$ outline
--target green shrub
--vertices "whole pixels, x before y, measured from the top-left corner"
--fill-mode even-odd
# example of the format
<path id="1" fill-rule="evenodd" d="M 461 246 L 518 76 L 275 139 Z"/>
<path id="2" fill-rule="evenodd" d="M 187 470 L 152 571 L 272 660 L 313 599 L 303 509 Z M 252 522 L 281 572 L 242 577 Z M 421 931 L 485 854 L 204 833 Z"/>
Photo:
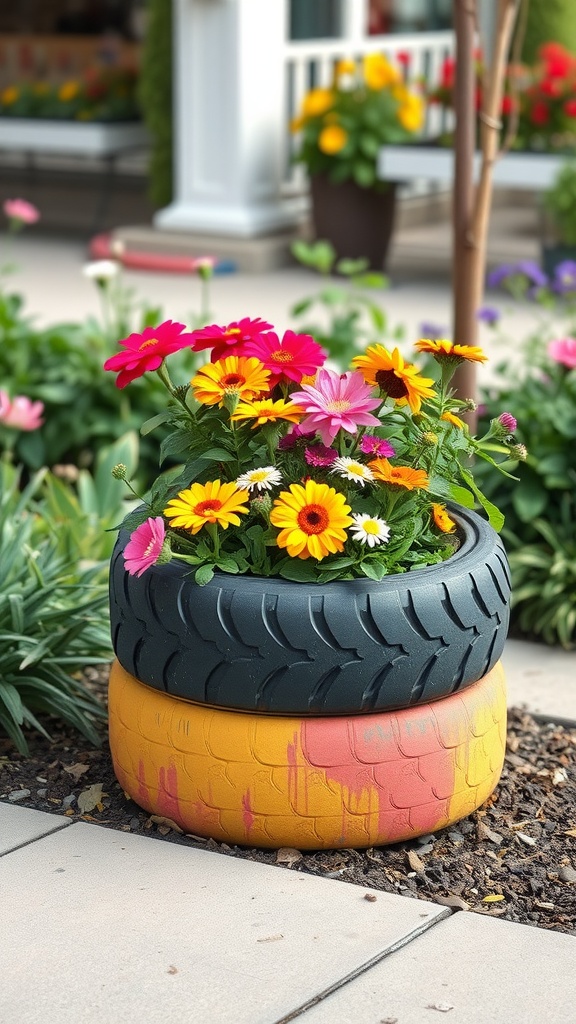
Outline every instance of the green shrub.
<path id="1" fill-rule="evenodd" d="M 501 379 L 496 385 L 484 390 L 480 421 L 484 423 L 506 411 L 518 421 L 514 440 L 527 449 L 526 459 L 509 465 L 519 484 L 497 473 L 487 464 L 479 468 L 478 476 L 485 493 L 498 503 L 505 516 L 503 535 L 509 551 L 513 582 L 512 599 L 513 628 L 545 642 L 569 648 L 576 646 L 576 544 L 574 540 L 574 517 L 576 510 L 576 369 L 570 366 L 573 355 L 576 365 L 576 340 L 572 337 L 555 340 L 551 326 L 543 328 L 525 344 L 523 368 L 505 362 L 498 367 Z"/>
<path id="2" fill-rule="evenodd" d="M 149 195 L 153 204 L 158 207 L 168 205 L 172 199 L 173 183 L 172 73 L 173 44 L 172 39 L 172 4 L 166 0 L 148 0 L 147 8 L 148 22 L 143 48 L 138 94 L 142 115 L 151 135 L 151 151 L 149 169 Z"/>
<path id="3" fill-rule="evenodd" d="M 107 568 L 102 562 L 83 566 L 73 545 L 63 541 L 62 534 L 68 529 L 66 519 L 55 523 L 39 493 L 47 471 L 39 471 L 20 492 L 20 471 L 3 461 L 0 465 L 0 727 L 23 753 L 27 752 L 26 729 L 34 729 L 49 737 L 46 725 L 37 718 L 38 714 L 57 717 L 77 728 L 94 744 L 100 743 L 95 721 L 105 718 L 105 710 L 82 682 L 80 671 L 88 665 L 108 662 L 112 659 L 108 614 Z M 68 554 L 61 553 L 68 545 L 73 550 Z"/>

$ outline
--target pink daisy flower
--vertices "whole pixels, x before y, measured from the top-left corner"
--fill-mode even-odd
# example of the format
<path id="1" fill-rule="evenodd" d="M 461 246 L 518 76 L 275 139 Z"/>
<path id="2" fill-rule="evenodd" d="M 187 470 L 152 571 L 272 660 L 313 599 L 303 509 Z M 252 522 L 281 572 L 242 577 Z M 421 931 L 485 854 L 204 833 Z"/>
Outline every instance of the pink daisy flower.
<path id="1" fill-rule="evenodd" d="M 315 444 L 305 449 L 305 458 L 307 463 L 316 467 L 327 467 L 332 465 L 338 457 L 338 451 L 323 444 Z"/>
<path id="2" fill-rule="evenodd" d="M 165 538 L 165 527 L 164 520 L 160 517 L 153 518 L 151 517 L 134 530 L 125 548 L 123 554 L 126 569 L 128 573 L 139 577 L 148 569 L 158 561 L 163 549 Z"/>
<path id="3" fill-rule="evenodd" d="M 322 347 L 308 334 L 299 334 L 287 329 L 281 340 L 275 332 L 267 332 L 248 342 L 243 349 L 244 354 L 257 357 L 271 373 L 271 388 L 281 381 L 300 383 L 303 376 L 314 376 L 318 368 L 325 362 L 326 354 Z"/>
<path id="4" fill-rule="evenodd" d="M 396 454 L 395 450 L 391 444 L 386 440 L 378 438 L 370 434 L 364 434 L 360 443 L 360 450 L 365 454 L 371 454 L 378 457 L 391 458 Z"/>
<path id="5" fill-rule="evenodd" d="M 315 385 L 302 385 L 302 391 L 293 392 L 290 397 L 295 404 L 302 407 L 307 414 L 300 424 L 301 428 L 318 431 L 325 445 L 329 446 L 340 429 L 354 434 L 360 426 L 378 426 L 381 422 L 369 411 L 381 405 L 381 399 L 371 397 L 370 387 L 365 383 L 362 373 L 358 371 L 350 371 L 341 375 L 334 371 L 322 368 L 318 371 Z"/>
<path id="6" fill-rule="evenodd" d="M 193 348 L 196 352 L 212 347 L 211 361 L 215 362 L 224 355 L 245 355 L 244 346 L 246 342 L 252 341 L 274 326 L 259 318 L 244 318 L 226 326 L 210 325 L 192 332 Z"/>
<path id="7" fill-rule="evenodd" d="M 168 320 L 156 327 L 146 327 L 142 333 L 134 333 L 119 342 L 125 350 L 110 357 L 104 364 L 104 370 L 120 371 L 116 383 L 117 387 L 122 388 L 146 372 L 157 370 L 166 356 L 178 350 L 191 346 L 193 335 L 189 333 L 183 333 L 186 325 Z"/>
<path id="8" fill-rule="evenodd" d="M 576 368 L 576 338 L 567 337 L 551 341 L 548 346 L 548 353 L 552 359 L 570 369 Z"/>
<path id="9" fill-rule="evenodd" d="M 32 431 L 38 429 L 43 423 L 41 415 L 44 410 L 44 404 L 40 401 L 33 401 L 25 396 L 16 396 L 12 401 L 5 391 L 0 390 L 0 423 L 17 430 L 26 431 Z"/>
<path id="10" fill-rule="evenodd" d="M 299 445 L 301 446 L 311 440 L 315 437 L 315 431 L 302 431 L 299 425 L 295 424 L 288 433 L 278 440 L 278 450 L 291 450 Z"/>

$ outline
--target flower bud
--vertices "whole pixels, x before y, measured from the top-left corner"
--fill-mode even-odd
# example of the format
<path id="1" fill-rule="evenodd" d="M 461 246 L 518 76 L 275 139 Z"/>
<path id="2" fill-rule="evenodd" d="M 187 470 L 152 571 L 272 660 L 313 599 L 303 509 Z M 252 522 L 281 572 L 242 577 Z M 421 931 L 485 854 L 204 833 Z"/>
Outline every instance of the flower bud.
<path id="1" fill-rule="evenodd" d="M 438 444 L 438 435 L 432 431 L 429 430 L 422 433 L 421 439 L 424 444 L 428 446 L 434 446 Z"/>
<path id="2" fill-rule="evenodd" d="M 190 385 L 186 384 L 187 385 L 179 385 L 174 387 L 173 392 L 174 397 L 181 402 L 185 401 Z"/>
<path id="3" fill-rule="evenodd" d="M 112 472 L 113 479 L 122 480 L 126 480 L 127 472 L 127 468 L 125 464 L 119 463 L 113 467 Z"/>
<path id="4" fill-rule="evenodd" d="M 526 461 L 528 453 L 527 449 L 525 445 L 520 443 L 510 445 L 509 451 L 511 458 L 516 459 L 519 461 Z"/>
<path id="5" fill-rule="evenodd" d="M 512 434 L 516 431 L 517 427 L 517 421 L 515 417 L 511 414 L 507 412 L 502 412 L 498 418 L 498 422 L 505 428 L 506 434 Z"/>
<path id="6" fill-rule="evenodd" d="M 254 513 L 260 516 L 266 520 L 268 520 L 269 514 L 273 506 L 272 499 L 268 493 L 263 493 L 254 497 L 250 502 L 250 510 Z"/>

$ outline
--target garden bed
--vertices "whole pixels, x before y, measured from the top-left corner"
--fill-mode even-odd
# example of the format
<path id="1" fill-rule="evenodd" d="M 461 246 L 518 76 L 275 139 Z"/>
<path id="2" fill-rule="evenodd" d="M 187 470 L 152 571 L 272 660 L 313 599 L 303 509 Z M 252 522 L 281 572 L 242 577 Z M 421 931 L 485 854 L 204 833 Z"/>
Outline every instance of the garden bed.
<path id="1" fill-rule="evenodd" d="M 94 749 L 76 732 L 51 723 L 52 743 L 35 733 L 30 735 L 30 755 L 17 755 L 8 740 L 0 740 L 0 800 L 119 830 L 332 878 L 369 888 L 437 902 L 451 907 L 572 934 L 576 926 L 576 729 L 539 722 L 519 708 L 509 711 L 507 755 L 501 780 L 492 798 L 476 813 L 437 834 L 392 846 L 361 850 L 344 849 L 318 852 L 274 851 L 234 846 L 180 833 L 169 819 L 151 817 L 125 796 L 113 773 L 105 728 L 101 728 L 102 748 Z M 107 671 L 90 669 L 91 684 L 105 701 Z"/>

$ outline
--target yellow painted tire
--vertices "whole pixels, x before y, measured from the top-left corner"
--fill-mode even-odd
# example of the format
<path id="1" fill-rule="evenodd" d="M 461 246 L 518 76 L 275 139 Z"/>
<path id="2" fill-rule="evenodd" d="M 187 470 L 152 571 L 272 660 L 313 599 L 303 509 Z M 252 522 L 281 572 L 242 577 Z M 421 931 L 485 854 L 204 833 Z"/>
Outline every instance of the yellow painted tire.
<path id="1" fill-rule="evenodd" d="M 506 731 L 506 687 L 501 663 L 468 689 L 430 704 L 366 715 L 314 718 L 277 717 L 217 709 L 184 701 L 142 684 L 115 662 L 112 668 L 109 689 L 110 746 L 116 775 L 123 788 L 144 810 L 171 818 L 187 832 L 241 845 L 276 848 L 327 849 L 391 844 L 437 830 L 470 814 L 486 800 L 498 783 L 504 758 Z"/>

